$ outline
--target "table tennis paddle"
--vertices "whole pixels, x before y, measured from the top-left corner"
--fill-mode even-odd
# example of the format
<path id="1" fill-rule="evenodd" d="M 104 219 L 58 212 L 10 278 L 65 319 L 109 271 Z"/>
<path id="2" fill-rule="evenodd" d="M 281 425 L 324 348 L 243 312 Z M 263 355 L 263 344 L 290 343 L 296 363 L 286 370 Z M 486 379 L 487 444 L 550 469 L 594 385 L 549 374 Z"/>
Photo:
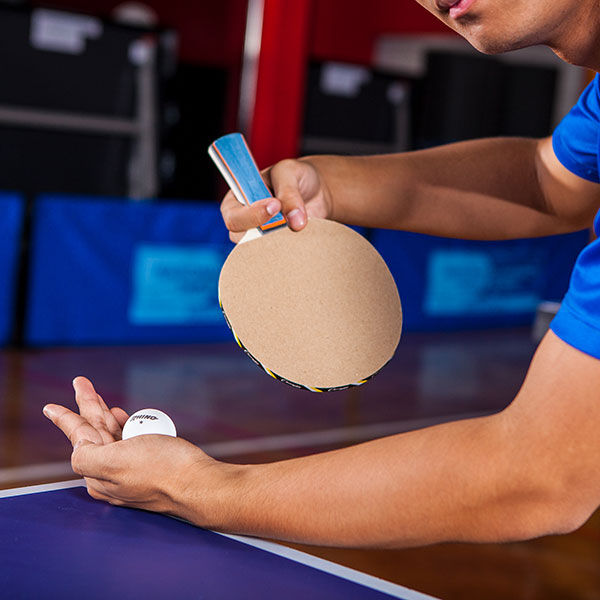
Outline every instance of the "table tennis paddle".
<path id="1" fill-rule="evenodd" d="M 305 228 L 298 232 L 289 229 L 283 216 L 278 213 L 259 228 L 248 231 L 226 259 L 221 271 L 218 288 L 220 306 L 238 344 L 251 358 L 271 376 L 293 386 L 317 392 L 338 390 L 364 383 L 381 370 L 393 355 L 400 338 L 402 319 L 401 303 L 393 277 L 380 255 L 364 237 L 352 229 L 334 221 L 310 218 Z M 209 148 L 209 154 L 221 172 L 239 202 L 246 205 L 271 197 L 242 135 L 235 133 L 218 138 Z"/>

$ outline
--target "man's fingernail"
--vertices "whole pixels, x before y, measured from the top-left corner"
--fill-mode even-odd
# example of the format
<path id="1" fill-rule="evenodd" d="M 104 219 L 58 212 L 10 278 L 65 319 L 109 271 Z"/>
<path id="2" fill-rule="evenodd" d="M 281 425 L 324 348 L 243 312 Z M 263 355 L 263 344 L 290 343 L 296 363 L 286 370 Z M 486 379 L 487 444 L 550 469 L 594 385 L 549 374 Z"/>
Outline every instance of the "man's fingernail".
<path id="1" fill-rule="evenodd" d="M 43 410 L 43 414 L 48 418 L 50 418 L 50 412 L 47 406 L 44 406 Z"/>
<path id="2" fill-rule="evenodd" d="M 275 200 L 272 200 L 267 204 L 266 209 L 267 213 L 271 216 L 275 214 L 279 211 L 279 202 Z"/>
<path id="3" fill-rule="evenodd" d="M 291 211 L 287 214 L 287 218 L 288 224 L 295 228 L 299 228 L 304 226 L 306 222 L 304 212 L 297 208 Z"/>
<path id="4" fill-rule="evenodd" d="M 81 439 L 78 441 L 77 441 L 73 447 L 73 451 L 77 450 L 80 447 L 85 443 L 87 442 L 87 440 Z"/>

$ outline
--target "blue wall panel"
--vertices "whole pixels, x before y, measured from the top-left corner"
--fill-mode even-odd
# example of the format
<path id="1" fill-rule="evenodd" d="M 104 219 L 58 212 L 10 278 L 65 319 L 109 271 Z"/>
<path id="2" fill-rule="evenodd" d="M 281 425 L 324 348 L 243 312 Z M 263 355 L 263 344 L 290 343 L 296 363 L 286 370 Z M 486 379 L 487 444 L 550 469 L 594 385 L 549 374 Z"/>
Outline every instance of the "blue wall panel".
<path id="1" fill-rule="evenodd" d="M 387 263 L 396 281 L 402 302 L 405 330 L 435 330 L 513 326 L 531 323 L 537 304 L 543 300 L 561 300 L 568 287 L 571 270 L 578 254 L 589 240 L 589 231 L 583 231 L 572 234 L 540 238 L 490 242 L 457 240 L 397 231 L 374 230 L 372 241 Z"/>
<path id="2" fill-rule="evenodd" d="M 24 214 L 24 202 L 21 196 L 15 193 L 0 192 L 0 344 L 4 345 L 9 342 L 14 331 L 19 257 Z"/>
<path id="3" fill-rule="evenodd" d="M 129 202 L 117 199 L 46 195 L 38 198 L 34 205 L 25 338 L 30 345 L 162 343 L 215 341 L 232 339 L 218 307 L 217 284 L 219 269 L 232 247 L 216 204 Z M 560 300 L 567 288 L 571 269 L 579 250 L 588 242 L 588 232 L 537 239 L 500 242 L 468 242 L 394 231 L 373 230 L 370 237 L 392 270 L 402 299 L 405 330 L 434 330 L 522 325 L 530 322 L 538 301 L 551 299 Z M 6 339 L 12 327 L 17 252 L 23 209 L 18 197 L 12 195 L 0 203 L 8 211 L 0 226 L 9 229 L 0 241 L 10 247 L 4 252 L 0 272 L 7 284 L 0 292 L 4 322 L 0 322 L 0 342 Z"/>
<path id="4" fill-rule="evenodd" d="M 221 266 L 232 247 L 216 203 L 174 203 L 130 202 L 123 200 L 55 195 L 43 195 L 35 201 L 33 220 L 28 307 L 26 323 L 26 342 L 33 345 L 89 344 L 168 343 L 228 340 L 232 337 L 218 308 L 217 283 Z"/>

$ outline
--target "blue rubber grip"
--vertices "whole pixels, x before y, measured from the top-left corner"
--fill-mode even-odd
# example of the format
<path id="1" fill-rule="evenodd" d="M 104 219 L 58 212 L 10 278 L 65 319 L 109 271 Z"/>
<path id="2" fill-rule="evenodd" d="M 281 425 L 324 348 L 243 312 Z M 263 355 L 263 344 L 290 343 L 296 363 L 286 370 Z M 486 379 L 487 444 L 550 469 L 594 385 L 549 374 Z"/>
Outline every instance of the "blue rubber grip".
<path id="1" fill-rule="evenodd" d="M 250 205 L 257 201 L 272 197 L 271 193 L 265 184 L 259 172 L 254 159 L 243 136 L 239 133 L 232 133 L 219 138 L 209 146 L 209 154 L 219 169 L 237 198 L 243 204 Z M 259 228 L 264 231 L 287 224 L 281 213 L 277 213 Z"/>

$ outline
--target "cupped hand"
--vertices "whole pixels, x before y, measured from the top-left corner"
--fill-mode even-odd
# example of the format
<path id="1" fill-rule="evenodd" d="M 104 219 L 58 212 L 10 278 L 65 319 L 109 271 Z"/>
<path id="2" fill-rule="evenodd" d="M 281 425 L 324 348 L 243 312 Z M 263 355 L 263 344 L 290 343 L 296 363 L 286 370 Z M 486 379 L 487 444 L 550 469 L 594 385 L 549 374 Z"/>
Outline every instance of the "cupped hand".
<path id="1" fill-rule="evenodd" d="M 258 202 L 248 207 L 240 204 L 230 190 L 221 202 L 221 211 L 225 224 L 230 232 L 230 239 L 237 243 L 247 230 L 263 224 L 278 212 L 282 212 L 292 230 L 299 231 L 305 227 L 308 217 L 328 218 L 331 213 L 331 197 L 323 179 L 315 165 L 308 159 L 288 159 L 277 163 L 262 172 L 263 179 L 275 196 Z"/>
<path id="2" fill-rule="evenodd" d="M 84 477 L 89 494 L 94 498 L 104 500 L 115 505 L 121 505 L 174 514 L 187 518 L 185 503 L 186 492 L 192 485 L 195 477 L 210 474 L 211 467 L 221 464 L 209 457 L 197 447 L 183 439 L 160 435 L 143 435 L 121 442 L 122 428 L 128 417 L 126 412 L 119 408 L 108 408 L 89 380 L 83 377 L 79 377 L 73 382 L 79 414 L 63 406 L 51 404 L 44 407 L 44 413 L 67 437 L 73 445 L 71 461 L 74 472 Z M 194 520 L 199 521 L 197 510 Z"/>

